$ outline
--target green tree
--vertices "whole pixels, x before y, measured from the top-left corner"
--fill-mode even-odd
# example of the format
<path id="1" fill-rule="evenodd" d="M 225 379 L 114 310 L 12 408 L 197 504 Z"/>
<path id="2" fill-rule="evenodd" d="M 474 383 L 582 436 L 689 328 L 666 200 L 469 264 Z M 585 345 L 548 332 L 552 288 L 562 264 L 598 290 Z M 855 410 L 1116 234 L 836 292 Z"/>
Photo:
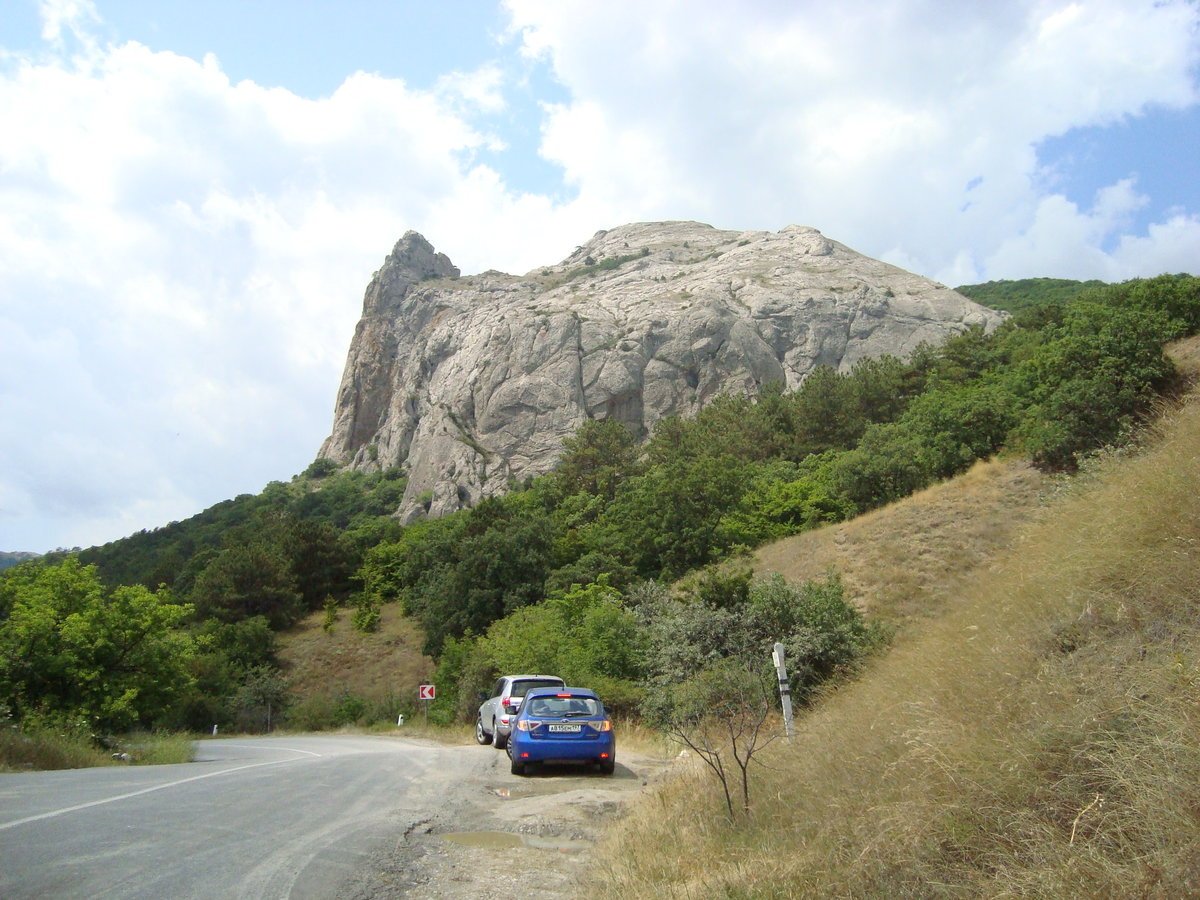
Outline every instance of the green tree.
<path id="1" fill-rule="evenodd" d="M 837 493 L 826 474 L 826 470 L 812 463 L 803 467 L 785 460 L 773 460 L 753 466 L 749 487 L 736 507 L 720 519 L 717 532 L 719 544 L 731 547 L 739 546 L 754 547 L 768 541 L 850 517 L 855 511 L 852 503 Z"/>
<path id="2" fill-rule="evenodd" d="M 929 484 L 933 477 L 930 460 L 920 436 L 902 422 L 871 425 L 855 449 L 839 454 L 830 462 L 830 475 L 837 494 L 848 499 L 859 510 L 867 510 L 906 496 Z"/>
<path id="3" fill-rule="evenodd" d="M 256 666 L 247 671 L 233 699 L 234 720 L 241 730 L 271 732 L 274 723 L 285 710 L 289 696 L 287 681 L 278 669 L 270 666 Z"/>
<path id="4" fill-rule="evenodd" d="M 635 683 L 643 671 L 643 641 L 635 617 L 623 606 L 621 594 L 603 578 L 589 585 L 576 585 L 538 604 L 524 607 L 493 623 L 478 643 L 477 652 L 491 661 L 498 671 L 555 673 L 571 684 L 591 686 L 598 691 L 608 705 L 617 708 L 630 708 L 640 695 Z"/>
<path id="5" fill-rule="evenodd" d="M 749 471 L 745 465 L 730 456 L 704 457 L 692 459 L 678 459 L 652 467 L 644 474 L 629 480 L 621 489 L 613 503 L 584 540 L 595 549 L 617 553 L 628 560 L 639 574 L 648 577 L 674 578 L 717 557 L 725 549 L 718 534 L 719 519 L 740 501 L 749 481 Z"/>
<path id="6" fill-rule="evenodd" d="M 639 450 L 636 439 L 626 426 L 613 419 L 588 419 L 574 435 L 564 440 L 562 454 L 555 472 L 563 496 L 581 493 L 598 496 L 608 501 L 614 496 L 618 485 L 634 471 Z"/>
<path id="7" fill-rule="evenodd" d="M 260 615 L 265 617 L 276 630 L 287 627 L 296 621 L 303 609 L 303 600 L 288 558 L 277 545 L 263 541 L 226 547 L 214 556 L 197 577 L 190 596 L 200 617 L 229 622 Z"/>
<path id="8" fill-rule="evenodd" d="M 1050 469 L 1072 469 L 1081 454 L 1116 441 L 1149 410 L 1152 399 L 1172 378 L 1175 369 L 1163 352 L 1163 342 L 1180 332 L 1180 326 L 1160 310 L 1122 306 L 1081 300 L 1071 304 L 1061 325 L 1053 328 L 1050 340 L 1011 377 L 1030 386 L 1031 408 L 1013 434 L 1038 465 Z"/>
<path id="9" fill-rule="evenodd" d="M 0 624 L 0 700 L 22 718 L 39 718 L 52 721 L 83 721 L 98 731 L 118 731 L 163 718 L 190 687 L 189 665 L 194 645 L 181 626 L 191 612 L 190 607 L 174 603 L 168 591 L 152 592 L 141 586 L 120 587 L 106 593 L 93 566 L 82 566 L 76 558 L 69 558 L 57 564 L 18 567 L 0 585 L 9 614 Z"/>

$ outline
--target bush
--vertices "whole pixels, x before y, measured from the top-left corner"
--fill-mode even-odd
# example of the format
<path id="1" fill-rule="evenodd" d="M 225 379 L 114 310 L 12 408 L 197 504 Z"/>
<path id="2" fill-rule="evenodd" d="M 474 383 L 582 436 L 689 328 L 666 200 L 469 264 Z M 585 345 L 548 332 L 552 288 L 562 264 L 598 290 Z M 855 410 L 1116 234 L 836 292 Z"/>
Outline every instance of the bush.
<path id="1" fill-rule="evenodd" d="M 333 460 L 325 457 L 320 457 L 313 461 L 302 473 L 304 477 L 315 479 L 323 478 L 331 475 L 337 472 L 339 467 L 337 463 Z"/>

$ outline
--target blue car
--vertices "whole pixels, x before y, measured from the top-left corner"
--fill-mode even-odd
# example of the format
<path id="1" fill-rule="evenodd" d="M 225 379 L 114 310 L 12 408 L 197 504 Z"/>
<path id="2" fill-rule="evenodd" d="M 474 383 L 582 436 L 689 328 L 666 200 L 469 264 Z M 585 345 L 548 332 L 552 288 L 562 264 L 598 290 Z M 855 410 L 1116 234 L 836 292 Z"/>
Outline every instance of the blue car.
<path id="1" fill-rule="evenodd" d="M 598 696 L 592 690 L 568 687 L 531 689 L 527 693 L 513 724 L 507 748 L 513 774 L 524 775 L 532 764 L 546 762 L 569 762 L 595 764 L 602 773 L 612 775 L 615 769 L 616 744 L 612 721 Z"/>

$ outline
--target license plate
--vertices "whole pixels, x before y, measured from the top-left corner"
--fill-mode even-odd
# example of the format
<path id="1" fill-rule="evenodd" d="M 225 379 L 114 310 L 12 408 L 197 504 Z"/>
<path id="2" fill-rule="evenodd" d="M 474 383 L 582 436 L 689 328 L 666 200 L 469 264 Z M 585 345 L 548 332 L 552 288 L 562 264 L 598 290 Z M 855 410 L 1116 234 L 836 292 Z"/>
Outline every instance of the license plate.
<path id="1" fill-rule="evenodd" d="M 580 733 L 582 726 L 579 724 L 547 724 L 547 730 L 552 733 Z"/>

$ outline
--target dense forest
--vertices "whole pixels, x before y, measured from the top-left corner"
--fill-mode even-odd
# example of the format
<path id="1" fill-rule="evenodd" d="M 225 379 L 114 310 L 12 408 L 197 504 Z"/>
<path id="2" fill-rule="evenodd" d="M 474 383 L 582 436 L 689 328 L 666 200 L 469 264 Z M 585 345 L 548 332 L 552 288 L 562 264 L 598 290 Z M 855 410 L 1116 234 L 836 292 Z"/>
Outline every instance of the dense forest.
<path id="1" fill-rule="evenodd" d="M 1093 280 L 1089 281 L 1043 278 L 1000 280 L 980 284 L 959 286 L 955 290 L 980 304 L 1005 312 L 1014 313 L 1049 304 L 1061 305 L 1083 292 L 1105 287 L 1104 282 Z"/>
<path id="2" fill-rule="evenodd" d="M 1126 441 L 1160 395 L 1178 386 L 1164 343 L 1200 330 L 1200 278 L 1181 275 L 1106 285 L 1040 279 L 969 286 L 962 292 L 1014 314 L 995 332 L 969 331 L 938 347 L 920 347 L 911 357 L 864 360 L 847 373 L 819 368 L 793 392 L 770 386 L 757 397 L 723 396 L 690 420 L 663 420 L 642 446 L 614 421 L 589 421 L 567 442 L 557 470 L 459 513 L 402 528 L 390 517 L 405 487 L 403 471 L 365 475 L 319 460 L 294 479 L 220 504 L 190 519 L 99 547 L 18 565 L 0 575 L 0 712 L 28 722 L 65 722 L 100 731 L 140 726 L 199 729 L 229 723 L 247 725 L 262 702 L 286 705 L 287 687 L 275 666 L 275 636 L 311 611 L 352 606 L 356 627 L 372 630 L 384 603 L 397 603 L 424 628 L 427 650 L 438 662 L 438 698 L 430 716 L 445 722 L 471 716 L 478 690 L 499 670 L 551 671 L 598 688 L 618 707 L 663 710 L 662 698 L 703 671 L 784 640 L 792 660 L 793 693 L 799 697 L 882 642 L 885 636 L 844 601 L 838 578 L 802 585 L 753 580 L 736 562 L 743 551 L 779 537 L 846 519 L 901 497 L 996 453 L 1024 454 L 1044 469 L 1070 472 L 1090 452 Z"/>

